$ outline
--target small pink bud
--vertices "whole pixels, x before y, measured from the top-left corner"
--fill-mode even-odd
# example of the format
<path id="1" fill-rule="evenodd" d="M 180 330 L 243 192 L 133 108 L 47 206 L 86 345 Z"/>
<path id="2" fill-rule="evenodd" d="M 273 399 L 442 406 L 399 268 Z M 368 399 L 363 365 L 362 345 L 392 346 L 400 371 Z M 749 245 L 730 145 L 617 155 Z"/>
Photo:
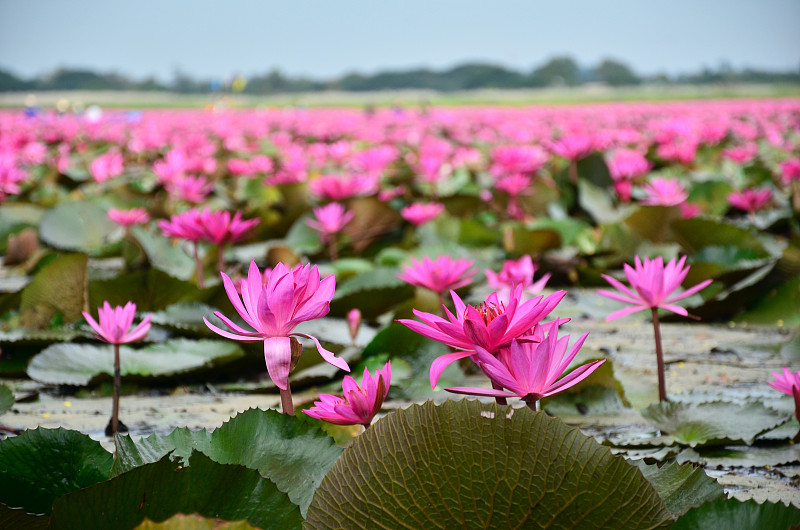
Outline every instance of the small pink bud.
<path id="1" fill-rule="evenodd" d="M 347 313 L 347 318 L 351 339 L 354 344 L 360 327 L 362 316 L 360 310 L 357 308 L 353 308 Z"/>

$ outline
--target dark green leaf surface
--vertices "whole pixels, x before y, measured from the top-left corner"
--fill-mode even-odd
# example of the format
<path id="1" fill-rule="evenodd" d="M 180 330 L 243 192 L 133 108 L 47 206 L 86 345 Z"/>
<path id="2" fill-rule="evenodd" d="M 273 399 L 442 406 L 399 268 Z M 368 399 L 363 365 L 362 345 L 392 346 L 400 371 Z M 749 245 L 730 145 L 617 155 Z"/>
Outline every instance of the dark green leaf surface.
<path id="1" fill-rule="evenodd" d="M 22 435 L 0 442 L 0 502 L 11 508 L 22 508 L 29 513 L 48 514 L 55 499 L 65 494 L 107 479 L 110 473 L 113 457 L 97 442 L 82 433 L 61 428 L 55 429 L 38 428 L 25 431 Z"/>
<path id="2" fill-rule="evenodd" d="M 13 405 L 15 401 L 13 392 L 8 386 L 4 385 L 0 385 L 0 414 L 2 414 L 9 410 Z"/>
<path id="3" fill-rule="evenodd" d="M 401 410 L 384 417 L 357 438 L 327 474 L 307 513 L 308 528 L 552 528 L 668 528 L 669 513 L 655 490 L 636 469 L 594 441 L 546 414 L 465 400 L 436 406 L 430 402 Z"/>
<path id="4" fill-rule="evenodd" d="M 42 515 L 38 515 L 27 513 L 23 508 L 10 508 L 0 502 L 0 528 L 5 529 L 44 530 L 48 528 L 50 516 Z"/>
<path id="5" fill-rule="evenodd" d="M 154 462 L 170 451 L 185 460 L 192 450 L 200 451 L 218 463 L 239 464 L 258 471 L 275 482 L 282 491 L 286 491 L 293 502 L 299 505 L 304 513 L 323 477 L 340 455 L 342 451 L 331 438 L 318 429 L 292 417 L 270 410 L 250 409 L 234 417 L 211 433 L 205 431 L 191 432 L 186 429 L 177 429 L 167 437 L 152 435 L 135 443 L 127 436 L 118 437 L 118 454 L 114 466 L 114 473 L 118 474 L 145 463 Z"/>
<path id="6" fill-rule="evenodd" d="M 717 481 L 707 476 L 701 468 L 696 468 L 690 464 L 680 465 L 674 462 L 660 466 L 656 464 L 649 465 L 640 460 L 635 463 L 644 476 L 658 492 L 672 516 L 676 518 L 682 515 L 692 508 L 717 499 L 724 495 L 724 489 Z"/>
<path id="7" fill-rule="evenodd" d="M 155 522 L 147 520 L 135 528 L 138 530 L 247 530 L 255 528 L 246 521 L 229 522 L 218 519 L 205 518 L 196 514 L 188 515 L 178 514 L 162 522 Z"/>
<path id="8" fill-rule="evenodd" d="M 60 204 L 45 212 L 40 222 L 39 231 L 40 238 L 50 246 L 60 249 L 83 251 L 90 252 L 98 249 L 108 242 L 111 235 L 117 230 L 117 226 L 109 220 L 105 209 L 96 204 L 89 202 L 74 201 Z"/>
<path id="9" fill-rule="evenodd" d="M 790 415 L 767 407 L 760 403 L 749 402 L 744 404 L 718 401 L 706 403 L 693 403 L 671 402 L 654 404 L 642 410 L 642 415 L 654 423 L 662 432 L 670 434 L 679 443 L 692 446 L 719 445 L 740 441 L 750 445 L 758 435 L 774 428 L 788 420 Z"/>
<path id="10" fill-rule="evenodd" d="M 112 479 L 61 497 L 54 502 L 51 520 L 53 529 L 100 530 L 133 528 L 147 518 L 153 521 L 162 521 L 178 513 L 197 513 L 204 516 L 234 521 L 245 519 L 252 524 L 263 528 L 286 529 L 300 528 L 302 523 L 300 511 L 274 483 L 260 476 L 258 472 L 238 465 L 225 465 L 214 462 L 203 454 L 195 452 L 190 457 L 187 467 L 167 456 L 156 462 L 139 467 Z"/>
<path id="11" fill-rule="evenodd" d="M 691 510 L 678 520 L 672 530 L 704 530 L 713 529 L 736 530 L 785 530 L 800 523 L 800 509 L 794 506 L 767 502 L 759 504 L 752 500 L 742 502 L 735 499 L 720 499 Z"/>

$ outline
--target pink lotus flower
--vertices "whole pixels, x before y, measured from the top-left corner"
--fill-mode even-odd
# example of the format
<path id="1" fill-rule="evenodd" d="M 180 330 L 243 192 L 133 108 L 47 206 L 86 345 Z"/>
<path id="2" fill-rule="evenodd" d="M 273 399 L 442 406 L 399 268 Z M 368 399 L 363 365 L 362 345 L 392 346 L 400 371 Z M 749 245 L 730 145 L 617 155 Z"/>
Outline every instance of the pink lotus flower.
<path id="1" fill-rule="evenodd" d="M 242 220 L 242 213 L 238 210 L 231 218 L 231 213 L 223 210 L 217 211 L 211 211 L 206 206 L 197 218 L 197 222 L 200 226 L 202 230 L 204 239 L 217 245 L 224 245 L 237 242 L 247 237 L 250 231 L 259 224 L 260 220 L 256 219 Z"/>
<path id="2" fill-rule="evenodd" d="M 595 149 L 595 142 L 593 136 L 581 134 L 571 134 L 562 137 L 558 140 L 551 143 L 550 148 L 552 152 L 562 157 L 572 161 L 576 161 L 586 157 Z"/>
<path id="3" fill-rule="evenodd" d="M 567 353 L 567 348 L 570 335 L 558 338 L 558 324 L 551 327 L 545 340 L 538 343 L 512 341 L 510 347 L 502 350 L 497 356 L 480 347 L 476 347 L 477 362 L 481 369 L 491 380 L 495 389 L 468 387 L 446 388 L 448 392 L 500 398 L 517 397 L 528 403 L 535 411 L 537 401 L 544 397 L 552 396 L 577 384 L 587 377 L 606 360 L 595 361 L 576 368 L 563 378 L 559 379 L 577 354 L 589 333 L 581 336 Z"/>
<path id="4" fill-rule="evenodd" d="M 125 343 L 136 342 L 143 339 L 147 334 L 151 326 L 150 321 L 153 315 L 147 315 L 135 329 L 131 330 L 136 311 L 136 305 L 130 301 L 124 306 L 112 306 L 106 301 L 102 307 L 98 308 L 99 324 L 87 311 L 82 313 L 87 322 L 97 334 L 100 340 L 117 345 Z"/>
<path id="5" fill-rule="evenodd" d="M 503 146 L 495 148 L 491 153 L 492 161 L 490 172 L 497 177 L 512 174 L 531 174 L 536 172 L 543 167 L 549 158 L 547 152 L 539 146 L 527 145 L 522 146 Z"/>
<path id="6" fill-rule="evenodd" d="M 722 156 L 739 164 L 745 164 L 753 160 L 758 154 L 758 146 L 753 142 L 746 143 L 722 150 Z"/>
<path id="7" fill-rule="evenodd" d="M 322 241 L 326 242 L 331 235 L 338 234 L 355 216 L 354 212 L 346 209 L 343 205 L 334 202 L 322 207 L 317 207 L 312 210 L 316 218 L 306 220 L 306 224 L 315 230 L 320 232 Z"/>
<path id="8" fill-rule="evenodd" d="M 768 187 L 761 189 L 749 189 L 737 192 L 733 192 L 728 195 L 728 201 L 730 205 L 736 208 L 747 212 L 753 214 L 764 206 L 769 203 L 772 197 L 772 192 Z"/>
<path id="9" fill-rule="evenodd" d="M 779 163 L 782 175 L 781 175 L 783 184 L 786 185 L 795 180 L 800 180 L 800 158 L 792 158 Z"/>
<path id="10" fill-rule="evenodd" d="M 676 206 L 686 201 L 688 195 L 683 185 L 675 179 L 667 178 L 655 178 L 649 183 L 644 185 L 644 190 L 649 196 L 640 203 L 646 205 L 669 206 Z"/>
<path id="11" fill-rule="evenodd" d="M 534 282 L 533 278 L 538 267 L 534 264 L 530 255 L 525 255 L 517 260 L 506 260 L 499 274 L 489 270 L 485 270 L 485 274 L 489 285 L 499 291 L 498 294 L 501 298 L 508 298 L 511 292 L 517 285 L 521 285 L 525 293 L 532 294 L 537 294 L 545 287 L 551 275 L 550 273 L 544 274 L 539 280 Z"/>
<path id="12" fill-rule="evenodd" d="M 790 372 L 788 368 L 784 366 L 782 374 L 772 372 L 774 380 L 768 383 L 773 388 L 783 393 L 793 397 L 795 405 L 795 416 L 800 422 L 800 371 L 794 373 Z M 800 430 L 792 440 L 796 442 L 800 441 Z"/>
<path id="13" fill-rule="evenodd" d="M 122 155 L 119 151 L 112 150 L 94 159 L 90 165 L 89 171 L 91 175 L 96 182 L 101 183 L 111 178 L 121 175 L 123 172 L 123 164 L 124 160 Z"/>
<path id="14" fill-rule="evenodd" d="M 383 202 L 387 202 L 395 198 L 403 196 L 406 190 L 405 186 L 395 186 L 395 187 L 387 189 L 380 190 L 378 194 L 378 199 Z"/>
<path id="15" fill-rule="evenodd" d="M 348 312 L 346 317 L 348 325 L 348 329 L 351 337 L 351 340 L 354 344 L 358 333 L 362 319 L 362 314 L 358 308 L 353 308 Z"/>
<path id="16" fill-rule="evenodd" d="M 7 195 L 15 195 L 21 192 L 20 183 L 24 182 L 28 177 L 27 172 L 17 166 L 14 155 L 0 153 L 0 201 L 4 200 Z"/>
<path id="17" fill-rule="evenodd" d="M 358 175 L 354 176 L 349 176 L 333 174 L 323 175 L 309 181 L 309 189 L 314 195 L 335 201 L 342 200 L 358 196 L 373 195 L 378 191 L 378 181 L 377 176 Z"/>
<path id="18" fill-rule="evenodd" d="M 108 210 L 107 214 L 110 219 L 119 225 L 126 227 L 133 226 L 131 225 L 146 224 L 150 219 L 149 214 L 145 208 L 134 208 L 126 210 L 112 208 Z"/>
<path id="19" fill-rule="evenodd" d="M 201 176 L 186 176 L 176 178 L 166 183 L 165 188 L 169 194 L 185 201 L 196 204 L 203 202 L 209 193 L 213 191 L 214 185 L 206 180 L 206 178 Z"/>
<path id="20" fill-rule="evenodd" d="M 652 169 L 652 165 L 639 150 L 622 149 L 616 151 L 607 161 L 608 168 L 612 179 L 616 181 L 621 180 L 631 180 L 642 176 L 648 173 Z"/>
<path id="21" fill-rule="evenodd" d="M 613 312 L 605 318 L 606 322 L 640 311 L 659 307 L 686 317 L 689 313 L 683 308 L 673 303 L 688 297 L 703 289 L 711 283 L 711 279 L 706 280 L 676 295 L 672 294 L 679 287 L 690 270 L 689 266 L 684 267 L 686 255 L 679 260 L 670 260 L 665 266 L 661 257 L 651 260 L 646 257 L 642 260 L 636 255 L 634 267 L 624 263 L 624 271 L 632 289 L 610 276 L 604 274 L 600 275 L 619 292 L 597 290 L 598 294 L 630 305 L 632 306 Z"/>
<path id="22" fill-rule="evenodd" d="M 400 279 L 412 285 L 429 289 L 439 294 L 470 284 L 478 269 L 469 270 L 475 263 L 470 260 L 461 258 L 454 259 L 446 255 L 442 255 L 433 260 L 425 256 L 421 262 L 411 257 L 411 265 L 405 267 L 402 273 L 398 275 Z"/>
<path id="23" fill-rule="evenodd" d="M 503 348 L 510 347 L 512 340 L 524 341 L 536 341 L 536 327 L 553 310 L 566 294 L 566 291 L 559 291 L 546 297 L 542 296 L 522 302 L 522 286 L 517 286 L 511 294 L 508 305 L 501 303 L 496 293 L 492 293 L 483 304 L 476 307 L 464 304 L 455 292 L 450 291 L 455 307 L 455 315 L 445 308 L 446 319 L 429 313 L 413 310 L 414 315 L 423 322 L 403 318 L 398 321 L 417 333 L 462 351 L 455 352 L 438 357 L 432 364 L 430 373 L 431 385 L 433 389 L 441 374 L 448 365 L 456 360 L 474 355 L 478 346 L 495 355 Z"/>
<path id="24" fill-rule="evenodd" d="M 164 220 L 158 221 L 157 225 L 166 237 L 178 238 L 193 242 L 197 242 L 204 238 L 205 234 L 204 230 L 200 223 L 200 213 L 196 210 L 189 210 L 180 214 L 173 215 L 169 221 Z"/>
<path id="25" fill-rule="evenodd" d="M 319 394 L 320 401 L 316 401 L 313 407 L 303 411 L 308 416 L 338 425 L 355 425 L 360 424 L 368 427 L 374 417 L 379 411 L 388 394 L 391 382 L 391 369 L 390 362 L 387 362 L 383 368 L 376 371 L 373 377 L 365 366 L 361 385 L 359 386 L 351 376 L 345 376 L 343 382 L 343 396 L 341 397 L 326 394 Z"/>
<path id="26" fill-rule="evenodd" d="M 240 317 L 256 331 L 247 331 L 219 312 L 214 313 L 232 331 L 227 331 L 214 326 L 204 316 L 204 322 L 210 330 L 224 337 L 240 341 L 263 341 L 266 365 L 271 379 L 282 390 L 288 390 L 288 377 L 292 361 L 291 337 L 301 336 L 312 340 L 325 361 L 341 369 L 349 371 L 349 367 L 345 361 L 323 347 L 318 339 L 308 334 L 292 332 L 299 323 L 323 317 L 329 312 L 329 305 L 335 290 L 335 278 L 331 275 L 321 281 L 317 267 L 308 265 L 289 269 L 281 262 L 276 265 L 265 284 L 255 261 L 251 261 L 248 277 L 241 285 L 241 299 L 230 277 L 223 272 L 220 273 L 226 293 Z"/>
<path id="27" fill-rule="evenodd" d="M 415 225 L 422 225 L 434 219 L 444 212 L 445 207 L 442 203 L 434 202 L 429 202 L 427 203 L 415 203 L 405 207 L 400 212 L 402 217 L 407 221 Z"/>
<path id="28" fill-rule="evenodd" d="M 687 219 L 693 218 L 697 216 L 702 212 L 702 208 L 699 204 L 686 202 L 679 204 L 680 207 L 682 218 Z"/>

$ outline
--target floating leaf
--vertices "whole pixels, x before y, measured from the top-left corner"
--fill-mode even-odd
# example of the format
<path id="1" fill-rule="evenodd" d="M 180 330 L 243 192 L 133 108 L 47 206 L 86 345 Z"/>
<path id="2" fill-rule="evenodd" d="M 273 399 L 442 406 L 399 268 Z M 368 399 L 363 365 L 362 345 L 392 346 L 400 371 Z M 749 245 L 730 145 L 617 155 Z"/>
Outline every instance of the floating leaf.
<path id="1" fill-rule="evenodd" d="M 719 499 L 691 510 L 679 519 L 672 528 L 676 530 L 739 529 L 761 529 L 780 530 L 792 528 L 800 522 L 800 508 L 790 505 L 767 502 L 759 504 L 753 500 L 743 502 L 736 499 Z"/>
<path id="2" fill-rule="evenodd" d="M 599 224 L 608 223 L 615 223 L 620 221 L 632 213 L 632 209 L 636 207 L 629 205 L 617 208 L 613 204 L 611 196 L 608 192 L 589 181 L 580 177 L 578 181 L 578 198 L 579 204 L 583 210 L 590 214 L 593 219 Z"/>
<path id="3" fill-rule="evenodd" d="M 136 530 L 243 530 L 256 529 L 246 521 L 229 522 L 218 519 L 205 518 L 196 514 L 188 515 L 178 514 L 162 522 L 156 522 L 146 519 L 140 525 L 136 527 Z"/>
<path id="4" fill-rule="evenodd" d="M 573 415 L 589 416 L 604 415 L 613 415 L 623 411 L 625 407 L 619 394 L 614 388 L 598 385 L 591 385 L 574 392 L 564 392 L 542 401 L 542 408 L 552 415 L 561 417 Z"/>
<path id="5" fill-rule="evenodd" d="M 114 457 L 96 441 L 79 432 L 62 428 L 54 429 L 37 428 L 32 430 L 27 430 L 19 436 L 0 441 L 0 502 L 11 508 L 22 508 L 29 513 L 49 514 L 54 500 L 62 495 L 108 479 Z"/>
<path id="6" fill-rule="evenodd" d="M 507 247 L 506 250 L 516 255 L 531 254 L 559 248 L 562 246 L 562 242 L 561 237 L 558 231 L 551 229 L 539 229 L 511 228 L 511 239 L 505 239 Z"/>
<path id="7" fill-rule="evenodd" d="M 47 516 L 28 513 L 23 508 L 9 508 L 0 502 L 0 528 L 9 529 L 42 530 L 49 528 L 49 517 Z"/>
<path id="8" fill-rule="evenodd" d="M 186 461 L 192 450 L 200 451 L 216 462 L 227 464 L 239 464 L 259 471 L 261 475 L 274 481 L 282 491 L 287 492 L 292 501 L 299 505 L 304 515 L 317 487 L 327 472 L 340 455 L 342 451 L 328 435 L 300 420 L 271 410 L 250 409 L 235 416 L 211 433 L 205 431 L 191 432 L 186 429 L 177 429 L 167 436 L 152 435 L 135 443 L 129 436 L 119 436 L 117 458 L 114 464 L 114 475 L 144 464 L 156 461 L 169 452 L 174 450 L 174 455 Z"/>
<path id="9" fill-rule="evenodd" d="M 695 218 L 691 219 L 679 219 L 672 222 L 670 226 L 677 241 L 690 253 L 695 253 L 708 246 L 730 246 L 750 251 L 758 258 L 768 258 L 770 254 L 756 235 L 747 230 L 737 227 L 726 222 L 703 218 Z"/>
<path id="10" fill-rule="evenodd" d="M 720 445 L 741 441 L 749 445 L 758 435 L 776 427 L 789 419 L 790 415 L 767 407 L 760 403 L 749 402 L 744 404 L 720 401 L 701 403 L 663 402 L 651 405 L 642 410 L 642 415 L 651 421 L 661 430 L 669 434 L 682 444 L 691 446 Z"/>
<path id="11" fill-rule="evenodd" d="M 258 472 L 238 465 L 227 465 L 216 463 L 201 453 L 194 452 L 189 458 L 189 465 L 185 466 L 167 456 L 154 463 L 147 464 L 100 483 L 63 496 L 54 502 L 51 523 L 53 529 L 78 528 L 83 530 L 119 528 L 133 528 L 147 518 L 153 521 L 162 521 L 178 513 L 197 513 L 204 516 L 236 521 L 244 519 L 257 527 L 281 529 L 300 528 L 302 523 L 300 511 L 274 483 L 260 476 Z"/>
<path id="12" fill-rule="evenodd" d="M 676 207 L 658 206 L 642 206 L 637 210 L 633 211 L 623 222 L 634 232 L 645 238 L 655 242 L 664 242 L 667 238 L 672 221 L 681 217 L 680 209 Z"/>
<path id="13" fill-rule="evenodd" d="M 32 281 L 22 291 L 20 304 L 21 320 L 24 327 L 40 329 L 46 327 L 54 316 L 59 313 L 63 316 L 65 322 L 74 322 L 82 317 L 81 311 L 88 309 L 87 300 L 87 274 L 88 256 L 84 254 L 69 254 L 55 258 L 39 270 Z"/>
<path id="14" fill-rule="evenodd" d="M 773 325 L 779 323 L 792 326 L 800 324 L 800 276 L 774 287 L 765 294 L 746 311 L 738 315 L 735 320 L 739 322 Z"/>
<path id="15" fill-rule="evenodd" d="M 378 267 L 372 270 L 357 275 L 337 285 L 336 291 L 331 303 L 331 315 L 344 316 L 351 308 L 358 308 L 366 319 L 374 318 L 413 296 L 414 288 L 397 278 L 398 269 L 390 267 Z"/>
<path id="16" fill-rule="evenodd" d="M 95 203 L 82 201 L 61 203 L 43 214 L 39 228 L 39 235 L 43 241 L 54 248 L 90 252 L 97 251 L 110 241 L 111 235 L 117 231 L 116 225 L 108 219 L 106 210 Z"/>
<path id="17" fill-rule="evenodd" d="M 15 401 L 14 395 L 12 390 L 8 386 L 4 385 L 0 385 L 0 415 L 8 411 L 13 405 Z"/>
<path id="18" fill-rule="evenodd" d="M 165 309 L 152 313 L 152 323 L 157 324 L 163 327 L 184 333 L 189 332 L 205 335 L 214 335 L 206 325 L 203 320 L 204 315 L 212 324 L 223 329 L 227 329 L 224 324 L 214 313 L 217 309 L 208 305 L 197 302 L 184 302 L 167 306 Z"/>
<path id="19" fill-rule="evenodd" d="M 143 248 L 149 262 L 153 267 L 181 280 L 189 280 L 195 275 L 195 264 L 193 258 L 188 255 L 181 246 L 174 245 L 171 240 L 155 232 L 146 230 L 142 227 L 134 226 L 131 231 Z"/>
<path id="20" fill-rule="evenodd" d="M 314 255 L 322 249 L 322 244 L 320 240 L 319 232 L 310 227 L 306 222 L 311 217 L 305 216 L 296 221 L 292 226 L 286 235 L 284 242 L 288 247 L 301 254 Z"/>
<path id="21" fill-rule="evenodd" d="M 203 294 L 194 284 L 174 278 L 156 269 L 150 269 L 122 275 L 109 280 L 92 281 L 89 285 L 89 302 L 92 312 L 106 301 L 113 305 L 123 305 L 129 301 L 136 303 L 138 311 L 158 311 L 174 303 L 197 300 Z"/>
<path id="22" fill-rule="evenodd" d="M 387 527 L 544 528 L 654 528 L 669 527 L 669 515 L 662 500 L 640 472 L 576 429 L 566 427 L 560 420 L 532 411 L 463 400 L 436 406 L 429 402 L 398 411 L 382 418 L 355 440 L 326 475 L 308 511 L 307 522 L 311 528 L 341 528 L 368 525 Z"/>
<path id="23" fill-rule="evenodd" d="M 717 481 L 711 478 L 701 469 L 688 464 L 682 465 L 674 462 L 660 466 L 656 464 L 649 465 L 640 460 L 634 463 L 659 494 L 672 516 L 676 518 L 682 515 L 692 508 L 717 499 L 724 495 L 724 489 Z"/>
<path id="24" fill-rule="evenodd" d="M 123 345 L 120 348 L 121 375 L 125 376 L 164 377 L 171 377 L 177 374 L 207 368 L 237 359 L 243 355 L 242 349 L 234 342 L 230 341 L 174 339 L 167 342 L 136 349 Z M 113 347 L 109 345 L 69 344 L 54 344 L 35 356 L 30 362 L 27 373 L 33 379 L 46 384 L 73 385 L 82 386 L 97 383 L 100 379 L 113 375 Z"/>
<path id="25" fill-rule="evenodd" d="M 677 462 L 689 462 L 702 465 L 708 468 L 723 467 L 749 467 L 754 466 L 759 467 L 795 464 L 800 463 L 800 447 L 796 444 L 782 444 L 778 445 L 752 446 L 728 446 L 706 449 L 699 452 L 691 449 L 686 449 L 678 455 Z"/>

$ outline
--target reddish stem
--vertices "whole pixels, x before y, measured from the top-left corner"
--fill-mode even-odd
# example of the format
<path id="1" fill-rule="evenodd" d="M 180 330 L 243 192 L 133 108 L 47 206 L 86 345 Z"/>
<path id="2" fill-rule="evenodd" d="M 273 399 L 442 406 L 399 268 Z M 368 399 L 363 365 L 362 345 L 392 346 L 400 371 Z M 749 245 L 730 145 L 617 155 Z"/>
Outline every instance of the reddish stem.
<path id="1" fill-rule="evenodd" d="M 111 436 L 114 437 L 118 431 L 119 427 L 119 407 L 121 384 L 120 361 L 120 349 L 119 344 L 114 344 L 114 383 L 112 407 L 111 428 Z"/>
<path id="2" fill-rule="evenodd" d="M 196 273 L 198 285 L 201 289 L 205 288 L 204 276 L 203 271 L 202 264 L 199 257 L 199 244 L 196 240 L 193 243 L 193 251 L 196 269 Z"/>
<path id="3" fill-rule="evenodd" d="M 283 413 L 290 416 L 294 416 L 294 409 L 292 400 L 291 391 L 287 381 L 287 387 L 285 390 L 281 389 L 280 391 L 282 410 Z"/>
<path id="4" fill-rule="evenodd" d="M 219 272 L 224 272 L 225 270 L 225 259 L 224 255 L 225 251 L 225 246 L 226 245 L 222 244 L 218 246 L 218 266 Z"/>
<path id="5" fill-rule="evenodd" d="M 665 383 L 665 369 L 664 365 L 660 327 L 658 315 L 658 308 L 655 307 L 651 308 L 654 331 L 656 351 L 658 375 L 659 401 L 664 402 L 670 401 L 667 398 Z"/>
<path id="6" fill-rule="evenodd" d="M 507 405 L 507 399 L 503 397 L 495 397 L 495 400 L 498 405 Z M 502 385 L 500 385 L 492 380 L 492 388 L 496 390 L 501 390 L 503 389 Z"/>

